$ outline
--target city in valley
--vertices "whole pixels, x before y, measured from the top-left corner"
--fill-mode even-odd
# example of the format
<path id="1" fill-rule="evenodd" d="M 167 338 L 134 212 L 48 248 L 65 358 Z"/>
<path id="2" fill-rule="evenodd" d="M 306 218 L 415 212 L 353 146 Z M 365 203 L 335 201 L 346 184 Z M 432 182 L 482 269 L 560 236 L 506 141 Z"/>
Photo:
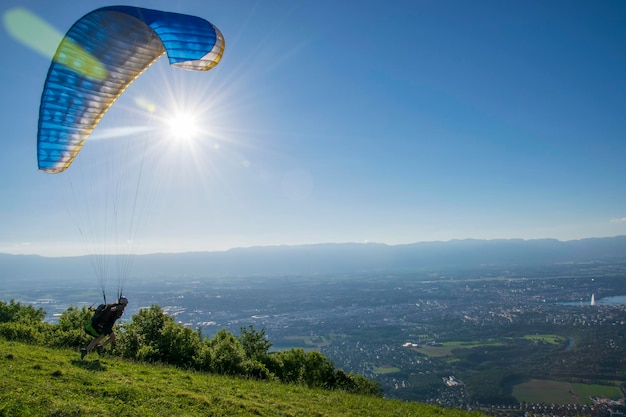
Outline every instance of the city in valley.
<path id="1" fill-rule="evenodd" d="M 123 323 L 141 308 L 157 304 L 184 325 L 197 328 L 208 336 L 225 327 L 237 335 L 243 326 L 264 329 L 275 350 L 293 347 L 319 351 L 334 361 L 336 367 L 380 381 L 387 397 L 481 410 L 500 415 L 605 415 L 624 411 L 624 392 L 626 388 L 626 262 L 595 262 L 554 264 L 550 266 L 447 268 L 407 272 L 380 273 L 204 278 L 200 276 L 179 276 L 129 279 L 124 290 L 131 302 Z M 2 299 L 14 299 L 47 311 L 46 320 L 53 322 L 69 305 L 86 306 L 101 303 L 100 291 L 91 279 L 72 282 L 6 283 Z"/>

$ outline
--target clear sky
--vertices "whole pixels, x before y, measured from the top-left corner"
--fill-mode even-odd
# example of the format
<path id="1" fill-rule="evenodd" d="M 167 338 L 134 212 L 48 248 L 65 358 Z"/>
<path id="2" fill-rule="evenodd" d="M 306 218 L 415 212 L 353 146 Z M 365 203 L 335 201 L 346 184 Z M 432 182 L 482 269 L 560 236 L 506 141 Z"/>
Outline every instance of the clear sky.
<path id="1" fill-rule="evenodd" d="M 220 28 L 227 42 L 222 62 L 210 72 L 196 73 L 169 68 L 164 58 L 148 70 L 121 96 L 93 133 L 95 138 L 112 144 L 137 136 L 172 141 L 156 160 L 148 160 L 140 186 L 147 191 L 134 250 L 140 253 L 226 250 L 233 247 L 340 242 L 377 242 L 391 244 L 470 238 L 554 238 L 565 240 L 626 234 L 626 1 L 439 1 L 179 0 L 130 0 L 126 4 L 202 16 Z M 50 59 L 44 55 L 49 46 L 29 44 L 10 35 L 8 17 L 18 6 L 62 33 L 89 10 L 119 2 L 4 0 L 2 4 L 0 98 L 0 252 L 55 256 L 85 254 L 84 229 L 77 226 L 73 208 L 83 204 L 63 193 L 65 174 L 51 175 L 37 171 L 35 150 L 39 102 Z M 200 130 L 193 141 L 174 141 L 161 120 L 180 107 L 201 117 Z M 97 150 L 85 147 L 75 162 L 93 155 Z"/>

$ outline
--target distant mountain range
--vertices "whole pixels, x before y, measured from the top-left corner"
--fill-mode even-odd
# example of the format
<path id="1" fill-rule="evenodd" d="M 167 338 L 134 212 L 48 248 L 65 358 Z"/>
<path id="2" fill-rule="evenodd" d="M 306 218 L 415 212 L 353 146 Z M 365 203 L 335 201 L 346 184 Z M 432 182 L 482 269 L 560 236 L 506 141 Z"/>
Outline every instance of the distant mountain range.
<path id="1" fill-rule="evenodd" d="M 519 239 L 501 240 L 455 240 L 444 242 L 426 242 L 393 246 L 374 243 L 316 244 L 312 245 L 239 248 L 221 252 L 168 253 L 133 256 L 132 275 L 140 277 L 161 276 L 168 277 L 194 276 L 203 277 L 223 276 L 337 274 L 384 271 L 391 272 L 446 268 L 467 268 L 485 266 L 535 266 L 571 262 L 575 263 L 596 261 L 601 262 L 626 261 L 626 235 L 606 238 L 594 238 L 570 241 L 561 241 L 553 239 L 523 240 Z M 70 279 L 93 275 L 88 256 L 76 257 L 45 257 L 34 255 L 20 255 L 0 254 L 0 282 L 13 279 L 33 280 L 44 279 Z"/>

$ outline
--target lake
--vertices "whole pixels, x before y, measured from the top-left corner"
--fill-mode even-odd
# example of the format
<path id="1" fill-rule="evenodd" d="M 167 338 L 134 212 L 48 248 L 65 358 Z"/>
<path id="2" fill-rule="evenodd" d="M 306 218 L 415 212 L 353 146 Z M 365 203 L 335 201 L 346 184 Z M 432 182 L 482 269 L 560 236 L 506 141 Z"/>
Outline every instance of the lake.
<path id="1" fill-rule="evenodd" d="M 626 305 L 626 295 L 622 295 L 618 296 L 614 296 L 602 298 L 598 300 L 596 300 L 596 305 Z"/>
<path id="2" fill-rule="evenodd" d="M 626 295 L 620 295 L 618 296 L 614 296 L 606 297 L 599 299 L 595 300 L 596 305 L 611 306 L 626 305 Z M 564 302 L 558 304 L 569 305 L 590 305 L 590 298 L 588 299 L 571 302 Z"/>

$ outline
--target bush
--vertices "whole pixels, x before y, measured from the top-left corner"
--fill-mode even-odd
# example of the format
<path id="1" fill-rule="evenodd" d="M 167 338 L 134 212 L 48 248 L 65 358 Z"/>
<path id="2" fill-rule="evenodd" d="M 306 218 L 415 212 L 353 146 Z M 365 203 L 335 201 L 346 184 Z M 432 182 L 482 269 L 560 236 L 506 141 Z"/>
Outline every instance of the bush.
<path id="1" fill-rule="evenodd" d="M 167 353 L 162 348 L 165 344 L 162 340 L 162 332 L 167 322 L 173 324 L 173 319 L 165 314 L 158 305 L 153 305 L 149 308 L 140 310 L 138 314 L 133 315 L 131 322 L 122 326 L 114 347 L 114 352 L 123 357 L 134 359 L 154 361 L 163 361 Z M 144 349 L 141 353 L 139 349 Z"/>
<path id="2" fill-rule="evenodd" d="M 164 326 L 161 332 L 161 336 L 157 344 L 161 352 L 162 361 L 179 366 L 187 367 L 191 367 L 195 362 L 194 358 L 200 346 L 200 339 L 198 334 L 191 329 L 185 327 L 168 321 Z"/>
<path id="3" fill-rule="evenodd" d="M 239 341 L 234 335 L 225 329 L 220 329 L 213 339 L 209 340 L 208 345 L 213 351 L 213 360 L 211 366 L 211 371 L 219 374 L 236 375 L 245 375 L 243 365 L 246 360 L 246 356 L 244 350 Z"/>
<path id="4" fill-rule="evenodd" d="M 58 324 L 52 326 L 52 332 L 47 344 L 53 347 L 64 347 L 75 348 L 87 345 L 91 341 L 91 337 L 87 335 L 84 329 L 85 325 L 90 319 L 92 315 L 91 311 L 85 307 L 79 308 L 71 306 L 59 317 Z"/>
<path id="5" fill-rule="evenodd" d="M 72 329 L 73 330 L 62 331 L 57 329 L 51 333 L 51 337 L 47 340 L 46 345 L 53 347 L 57 347 L 76 348 L 86 346 L 91 341 L 91 337 L 86 334 L 84 330 Z"/>
<path id="6" fill-rule="evenodd" d="M 14 322 L 29 323 L 38 323 L 42 322 L 46 314 L 44 310 L 40 308 L 36 310 L 32 305 L 24 306 L 19 302 L 15 302 L 13 299 L 7 304 L 1 301 L 0 302 L 0 323 Z"/>
<path id="7" fill-rule="evenodd" d="M 78 330 L 84 331 L 84 327 L 90 320 L 93 314 L 94 313 L 85 307 L 80 308 L 71 306 L 64 312 L 63 312 L 59 318 L 58 323 L 56 327 L 61 331 Z"/>
<path id="8" fill-rule="evenodd" d="M 312 351 L 307 353 L 304 359 L 304 366 L 303 379 L 307 386 L 312 387 L 325 387 L 329 388 L 333 386 L 334 370 L 334 363 L 317 351 Z"/>
<path id="9" fill-rule="evenodd" d="M 240 329 L 240 333 L 239 340 L 245 352 L 247 358 L 253 360 L 261 360 L 267 356 L 268 352 L 272 345 L 266 337 L 264 328 L 260 331 L 256 332 L 251 324 L 248 328 L 242 327 Z"/>
<path id="10" fill-rule="evenodd" d="M 354 373 L 346 374 L 342 369 L 335 371 L 333 388 L 342 390 L 347 392 L 363 394 L 382 397 L 383 393 L 380 383 L 368 379 L 358 374 L 352 374 Z"/>
<path id="11" fill-rule="evenodd" d="M 38 344 L 43 341 L 43 336 L 38 327 L 33 325 L 19 322 L 0 323 L 0 336 L 4 337 L 7 340 L 33 344 Z"/>
<path id="12" fill-rule="evenodd" d="M 255 379 L 264 380 L 275 380 L 277 379 L 273 373 L 269 371 L 265 364 L 258 361 L 248 360 L 243 363 L 243 374 L 247 376 Z"/>
<path id="13" fill-rule="evenodd" d="M 138 350 L 135 355 L 135 359 L 146 362 L 156 362 L 160 361 L 161 357 L 160 353 L 155 347 L 148 345 L 143 345 Z"/>
<path id="14" fill-rule="evenodd" d="M 291 349 L 286 351 L 275 353 L 274 356 L 272 365 L 277 366 L 274 369 L 270 368 L 282 382 L 289 383 L 302 383 L 304 370 L 305 354 L 303 349 Z"/>
<path id="15" fill-rule="evenodd" d="M 196 353 L 194 357 L 194 364 L 195 368 L 201 371 L 210 372 L 213 368 L 213 364 L 215 360 L 215 355 L 213 350 L 209 344 L 207 340 L 203 340 L 200 344 Z"/>

